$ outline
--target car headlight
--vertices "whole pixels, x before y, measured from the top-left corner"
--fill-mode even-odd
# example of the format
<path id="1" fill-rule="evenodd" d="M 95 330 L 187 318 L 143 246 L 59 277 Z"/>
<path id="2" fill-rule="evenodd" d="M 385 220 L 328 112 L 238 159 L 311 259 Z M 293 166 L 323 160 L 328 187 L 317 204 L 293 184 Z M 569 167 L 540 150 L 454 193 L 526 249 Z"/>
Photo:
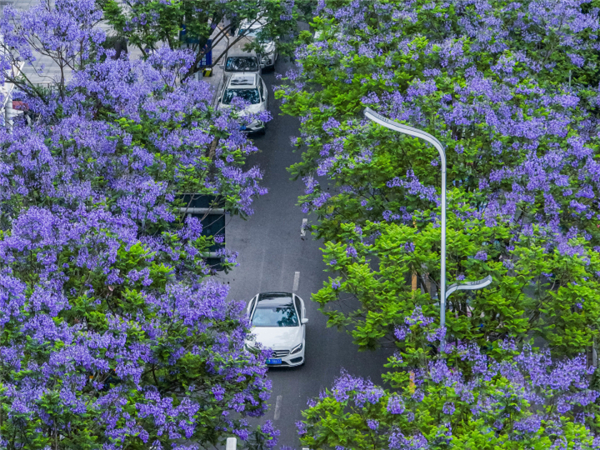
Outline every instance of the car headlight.
<path id="1" fill-rule="evenodd" d="M 245 343 L 245 345 L 244 346 L 247 351 L 252 352 L 256 352 L 257 348 L 251 343 Z"/>
<path id="2" fill-rule="evenodd" d="M 290 354 L 294 354 L 299 352 L 301 351 L 303 347 L 303 343 L 302 343 L 298 345 L 291 350 Z"/>
<path id="3" fill-rule="evenodd" d="M 251 122 L 249 126 L 250 128 L 254 128 L 261 127 L 263 125 L 262 121 L 259 120 L 255 120 Z"/>

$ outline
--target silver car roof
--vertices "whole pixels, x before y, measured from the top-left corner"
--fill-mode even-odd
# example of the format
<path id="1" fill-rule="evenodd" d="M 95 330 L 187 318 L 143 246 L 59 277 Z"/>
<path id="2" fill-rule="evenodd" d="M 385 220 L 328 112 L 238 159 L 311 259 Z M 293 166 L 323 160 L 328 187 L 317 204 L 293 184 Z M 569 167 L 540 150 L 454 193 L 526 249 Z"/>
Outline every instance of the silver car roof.
<path id="1" fill-rule="evenodd" d="M 234 74 L 230 77 L 227 83 L 227 89 L 240 89 L 253 88 L 258 86 L 258 74 L 251 72 L 243 72 Z"/>

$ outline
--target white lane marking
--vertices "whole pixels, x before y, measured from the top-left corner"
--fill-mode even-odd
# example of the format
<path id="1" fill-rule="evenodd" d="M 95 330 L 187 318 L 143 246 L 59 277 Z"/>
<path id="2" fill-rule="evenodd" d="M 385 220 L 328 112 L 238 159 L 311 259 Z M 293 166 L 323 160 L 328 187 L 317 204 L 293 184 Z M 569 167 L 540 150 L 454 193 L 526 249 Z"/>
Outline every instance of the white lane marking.
<path id="1" fill-rule="evenodd" d="M 280 417 L 282 399 L 282 395 L 278 395 L 276 399 L 276 402 L 274 414 L 274 420 L 278 420 Z"/>
<path id="2" fill-rule="evenodd" d="M 293 287 L 292 291 L 295 292 L 298 290 L 300 274 L 301 273 L 297 271 L 294 276 Z"/>
<path id="3" fill-rule="evenodd" d="M 264 270 L 263 272 L 265 262 L 266 254 L 266 249 L 263 249 L 262 257 L 260 267 L 260 272 L 261 276 L 259 282 L 259 292 L 262 292 L 263 277 L 262 274 L 264 274 Z"/>
<path id="4" fill-rule="evenodd" d="M 303 218 L 302 220 L 301 231 L 300 233 L 301 237 L 305 237 L 306 234 L 307 218 Z"/>

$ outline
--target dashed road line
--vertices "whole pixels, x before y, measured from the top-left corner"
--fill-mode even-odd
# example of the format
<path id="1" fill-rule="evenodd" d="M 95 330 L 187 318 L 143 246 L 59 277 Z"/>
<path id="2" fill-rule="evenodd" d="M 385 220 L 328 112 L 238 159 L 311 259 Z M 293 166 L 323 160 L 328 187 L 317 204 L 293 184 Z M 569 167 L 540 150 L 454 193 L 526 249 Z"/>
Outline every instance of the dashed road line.
<path id="1" fill-rule="evenodd" d="M 280 417 L 281 407 L 282 399 L 282 395 L 278 395 L 276 399 L 276 402 L 274 414 L 274 420 L 278 420 Z"/>
<path id="2" fill-rule="evenodd" d="M 300 234 L 301 237 L 305 237 L 306 233 L 307 222 L 307 218 L 303 218 L 302 221 L 301 229 Z"/>
<path id="3" fill-rule="evenodd" d="M 296 271 L 294 276 L 293 287 L 292 291 L 295 292 L 298 290 L 299 284 L 300 272 Z"/>

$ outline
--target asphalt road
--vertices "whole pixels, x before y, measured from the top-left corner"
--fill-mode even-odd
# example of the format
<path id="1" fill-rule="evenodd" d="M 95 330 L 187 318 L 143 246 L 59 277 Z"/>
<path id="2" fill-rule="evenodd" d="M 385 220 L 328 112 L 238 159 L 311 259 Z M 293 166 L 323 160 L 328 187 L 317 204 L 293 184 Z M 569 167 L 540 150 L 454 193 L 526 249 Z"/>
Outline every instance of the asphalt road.
<path id="1" fill-rule="evenodd" d="M 257 292 L 278 291 L 292 291 L 295 277 L 299 278 L 297 294 L 305 300 L 309 321 L 306 332 L 306 363 L 302 367 L 290 369 L 270 369 L 269 375 L 273 382 L 271 406 L 263 420 L 271 419 L 280 430 L 279 445 L 300 448 L 295 422 L 302 419 L 301 410 L 306 408 L 307 400 L 318 395 L 320 391 L 331 386 L 343 367 L 354 376 L 370 377 L 375 383 L 381 383 L 381 373 L 389 351 L 358 352 L 347 333 L 326 328 L 326 320 L 311 300 L 311 295 L 319 290 L 328 277 L 320 250 L 322 243 L 314 240 L 309 234 L 302 241 L 301 236 L 302 220 L 308 217 L 297 204 L 297 197 L 303 193 L 303 181 L 292 181 L 286 168 L 301 159 L 299 152 L 294 153 L 290 143 L 290 136 L 299 136 L 299 122 L 296 118 L 280 115 L 278 102 L 274 100 L 272 85 L 278 83 L 273 73 L 267 73 L 262 76 L 269 87 L 271 112 L 274 118 L 269 124 L 266 135 L 253 138 L 260 151 L 249 159 L 249 165 L 258 165 L 264 172 L 263 184 L 270 192 L 254 202 L 254 215 L 247 220 L 229 218 L 226 229 L 226 244 L 229 249 L 239 252 L 239 266 L 226 276 L 219 277 L 230 284 L 230 299 L 249 301 Z M 279 61 L 276 69 L 283 74 L 292 64 Z"/>

